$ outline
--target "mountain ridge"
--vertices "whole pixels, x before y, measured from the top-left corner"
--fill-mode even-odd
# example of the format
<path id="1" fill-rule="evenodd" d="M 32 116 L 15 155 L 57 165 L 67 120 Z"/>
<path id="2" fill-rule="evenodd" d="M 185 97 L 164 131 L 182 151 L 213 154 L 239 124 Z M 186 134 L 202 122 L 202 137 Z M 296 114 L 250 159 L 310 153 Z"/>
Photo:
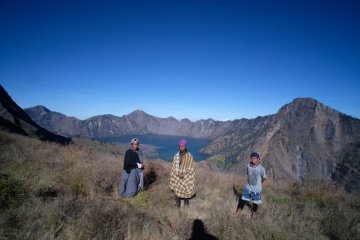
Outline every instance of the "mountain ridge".
<path id="1" fill-rule="evenodd" d="M 181 135 L 199 138 L 208 138 L 212 134 L 201 129 L 207 128 L 206 125 L 212 125 L 221 123 L 221 121 L 217 121 L 210 118 L 205 120 L 203 119 L 193 122 L 186 118 L 179 120 L 171 116 L 164 118 L 153 116 L 141 110 L 135 110 L 127 115 L 117 116 L 110 114 L 98 115 L 90 117 L 84 120 L 80 120 L 74 117 L 69 117 L 63 114 L 51 111 L 47 112 L 40 109 L 47 109 L 46 107 L 38 105 L 33 107 L 27 108 L 25 110 L 29 116 L 37 122 L 37 123 L 45 128 L 50 129 L 54 132 L 66 136 L 78 136 L 90 138 L 124 135 L 135 134 L 148 134 L 171 135 Z M 201 130 L 193 132 L 193 130 L 199 128 Z M 143 127 L 150 124 L 152 126 Z"/>
<path id="2" fill-rule="evenodd" d="M 167 121 L 178 122 L 186 124 L 190 124 L 206 122 L 214 122 L 219 123 L 234 122 L 251 120 L 259 118 L 268 117 L 279 113 L 282 111 L 284 111 L 291 106 L 301 105 L 306 101 L 310 103 L 316 104 L 320 104 L 325 107 L 345 116 L 356 119 L 359 119 L 331 108 L 325 105 L 313 98 L 307 97 L 299 97 L 281 107 L 277 113 L 263 116 L 258 116 L 255 118 L 243 118 L 231 120 L 223 121 L 219 120 L 215 120 L 212 118 L 203 119 L 192 121 L 187 118 L 183 118 L 179 120 L 171 116 L 165 117 L 159 117 L 151 115 L 144 111 L 140 109 L 135 110 L 127 114 L 120 116 L 114 115 L 110 113 L 92 116 L 83 120 L 77 118 L 72 116 L 68 116 L 59 112 L 49 110 L 48 108 L 42 105 L 38 105 L 33 107 L 26 108 L 25 111 L 32 119 L 36 119 L 36 121 L 45 127 L 44 121 L 49 119 L 43 119 L 45 115 L 50 114 L 56 114 L 64 118 L 68 118 L 72 119 L 77 122 L 89 122 L 103 118 L 107 118 L 120 119 L 124 118 L 129 120 L 133 120 L 135 118 L 154 118 L 161 121 L 165 120 Z M 86 137 L 94 137 L 92 136 L 83 136 Z M 106 133 L 101 134 L 106 136 Z M 67 136 L 66 132 L 63 133 Z M 174 135 L 172 134 L 165 134 L 168 135 Z M 121 134 L 121 132 L 118 133 Z"/>
<path id="3" fill-rule="evenodd" d="M 55 142 L 63 144 L 67 144 L 70 143 L 71 139 L 56 134 L 40 126 L 20 107 L 15 103 L 5 89 L 0 85 L 0 127 L 6 130 L 28 136 L 33 136 L 45 141 Z"/>
<path id="4" fill-rule="evenodd" d="M 211 159 L 222 168 L 232 170 L 240 174 L 244 174 L 243 166 L 251 151 L 255 150 L 262 153 L 265 167 L 269 170 L 269 175 L 278 181 L 286 180 L 305 181 L 313 179 L 322 179 L 326 181 L 334 180 L 348 186 L 349 189 L 359 191 L 359 184 L 349 178 L 344 184 L 344 179 L 336 178 L 340 176 L 346 177 L 338 172 L 344 167 L 348 171 L 352 169 L 351 163 L 356 167 L 352 170 L 355 179 L 360 179 L 359 159 L 353 156 L 354 162 L 349 161 L 343 151 L 345 149 L 349 152 L 359 152 L 360 134 L 360 120 L 334 110 L 313 99 L 306 98 L 304 99 L 297 99 L 279 109 L 278 113 L 264 117 L 251 120 L 245 127 L 240 124 L 234 128 L 234 132 L 226 133 L 212 142 L 209 146 L 204 149 L 206 153 L 224 156 L 222 161 Z"/>
<path id="5" fill-rule="evenodd" d="M 141 110 L 136 110 L 129 114 L 118 117 L 111 114 L 91 117 L 85 120 L 80 120 L 49 112 L 39 117 L 33 109 L 26 109 L 27 114 L 37 120 L 39 125 L 50 128 L 53 132 L 70 136 L 79 136 L 91 138 L 127 135 L 141 135 L 148 134 L 186 136 L 197 138 L 205 138 L 211 140 L 210 144 L 200 151 L 213 155 L 206 162 L 212 167 L 244 175 L 245 166 L 252 151 L 258 151 L 261 155 L 269 176 L 276 181 L 288 181 L 301 182 L 313 179 L 321 179 L 327 182 L 333 181 L 345 187 L 350 191 L 360 191 L 360 181 L 354 181 L 360 178 L 359 150 L 360 142 L 360 120 L 331 108 L 312 98 L 297 98 L 280 108 L 275 114 L 248 119 L 244 118 L 225 122 L 209 119 L 192 122 L 187 119 L 178 120 L 172 117 L 162 118 L 152 116 Z M 353 163 L 356 170 L 351 171 Z M 353 155 L 348 155 L 349 151 L 353 152 Z"/>

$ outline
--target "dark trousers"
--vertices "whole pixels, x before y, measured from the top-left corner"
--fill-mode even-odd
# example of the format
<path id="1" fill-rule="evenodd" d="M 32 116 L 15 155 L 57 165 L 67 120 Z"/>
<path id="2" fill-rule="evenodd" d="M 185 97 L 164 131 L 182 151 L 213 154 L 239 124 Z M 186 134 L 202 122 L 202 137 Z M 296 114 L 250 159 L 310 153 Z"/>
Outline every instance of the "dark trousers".
<path id="1" fill-rule="evenodd" d="M 237 208 L 242 209 L 244 208 L 245 204 L 249 204 L 249 202 L 242 199 L 241 198 L 240 196 L 239 199 Z M 256 212 L 258 208 L 258 204 L 253 203 L 252 207 L 251 205 L 251 210 L 252 212 Z"/>
<path id="2" fill-rule="evenodd" d="M 176 196 L 175 197 L 176 206 L 179 208 L 181 207 L 181 200 L 185 201 L 184 202 L 184 206 L 189 206 L 189 199 L 187 198 L 180 198 Z"/>

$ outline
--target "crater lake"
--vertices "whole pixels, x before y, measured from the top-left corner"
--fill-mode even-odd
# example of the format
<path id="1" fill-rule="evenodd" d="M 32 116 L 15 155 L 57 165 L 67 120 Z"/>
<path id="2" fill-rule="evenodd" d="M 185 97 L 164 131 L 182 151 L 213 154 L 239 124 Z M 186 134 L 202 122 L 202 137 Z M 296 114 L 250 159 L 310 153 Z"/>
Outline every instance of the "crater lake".
<path id="1" fill-rule="evenodd" d="M 168 161 L 172 161 L 175 154 L 178 150 L 178 141 L 182 138 L 186 139 L 187 143 L 187 149 L 193 156 L 195 161 L 200 161 L 206 159 L 212 155 L 201 153 L 200 149 L 210 144 L 210 140 L 178 136 L 158 135 L 131 135 L 129 136 L 108 137 L 102 138 L 96 138 L 96 140 L 109 143 L 116 144 L 126 145 L 130 148 L 130 142 L 132 138 L 138 138 L 140 142 L 140 147 L 145 155 L 149 158 L 159 158 Z"/>

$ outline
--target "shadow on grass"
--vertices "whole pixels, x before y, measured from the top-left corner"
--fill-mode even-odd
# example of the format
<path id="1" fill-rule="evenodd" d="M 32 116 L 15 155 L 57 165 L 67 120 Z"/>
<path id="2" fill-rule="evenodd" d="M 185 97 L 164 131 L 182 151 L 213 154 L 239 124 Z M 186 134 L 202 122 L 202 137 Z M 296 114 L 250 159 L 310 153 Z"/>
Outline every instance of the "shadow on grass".
<path id="1" fill-rule="evenodd" d="M 207 232 L 205 227 L 203 223 L 200 219 L 195 219 L 193 223 L 192 230 L 191 238 L 188 239 L 191 240 L 219 240 L 216 237 L 208 233 Z"/>
<path id="2" fill-rule="evenodd" d="M 158 176 L 154 169 L 155 168 L 151 168 L 149 172 L 146 175 L 145 173 L 144 180 L 144 189 L 145 191 L 149 189 L 151 186 L 152 185 L 156 182 Z"/>

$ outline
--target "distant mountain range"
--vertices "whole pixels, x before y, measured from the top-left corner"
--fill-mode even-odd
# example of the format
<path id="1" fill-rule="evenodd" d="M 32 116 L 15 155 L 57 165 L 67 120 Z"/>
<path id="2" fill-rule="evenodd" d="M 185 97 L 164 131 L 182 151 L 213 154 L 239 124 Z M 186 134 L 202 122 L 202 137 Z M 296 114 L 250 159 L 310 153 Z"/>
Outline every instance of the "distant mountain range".
<path id="1" fill-rule="evenodd" d="M 127 135 L 157 134 L 162 135 L 180 135 L 198 138 L 206 138 L 212 140 L 211 144 L 202 151 L 213 155 L 208 161 L 214 166 L 240 174 L 244 174 L 244 167 L 252 150 L 260 152 L 264 161 L 264 166 L 268 169 L 268 173 L 275 181 L 290 180 L 303 181 L 315 179 L 333 180 L 346 187 L 348 191 L 360 190 L 360 120 L 344 114 L 330 108 L 311 98 L 298 98 L 281 108 L 276 114 L 252 119 L 243 119 L 222 122 L 209 119 L 192 122 L 187 119 L 179 121 L 172 117 L 166 118 L 154 117 L 142 111 L 138 110 L 122 117 L 107 115 L 96 116 L 82 121 L 75 118 L 51 111 L 42 106 L 31 107 L 25 110 L 33 120 L 43 127 L 56 133 L 66 136 L 79 136 L 92 138 Z"/>
<path id="2" fill-rule="evenodd" d="M 95 116 L 85 120 L 80 120 L 57 112 L 53 112 L 42 105 L 24 109 L 30 117 L 41 126 L 54 132 L 66 136 L 78 136 L 90 138 L 106 137 L 126 135 L 142 135 L 147 134 L 166 135 L 187 136 L 197 138 L 213 138 L 219 136 L 224 132 L 231 127 L 231 122 L 221 122 L 210 119 L 193 122 L 187 119 L 178 120 L 172 117 L 162 118 L 152 116 L 140 110 L 135 111 L 127 115 L 120 117 L 108 114 L 106 115 Z"/>
<path id="3" fill-rule="evenodd" d="M 24 110 L 17 105 L 11 98 L 3 87 L 0 84 L 0 128 L 13 132 L 18 133 L 23 135 L 36 137 L 42 140 L 66 144 L 70 142 L 70 138 L 63 137 L 55 134 L 41 127 L 37 124 L 26 114 Z"/>
<path id="4" fill-rule="evenodd" d="M 201 151 L 214 155 L 207 160 L 210 166 L 230 171 L 239 174 L 244 174 L 245 165 L 248 161 L 251 152 L 256 151 L 260 153 L 269 176 L 275 181 L 302 181 L 315 180 L 334 181 L 349 191 L 360 191 L 360 120 L 334 110 L 311 98 L 298 98 L 282 107 L 276 114 L 250 119 L 243 119 L 222 122 L 210 119 L 193 122 L 187 119 L 179 120 L 171 117 L 167 118 L 154 117 L 142 111 L 138 110 L 122 117 L 111 115 L 95 116 L 85 120 L 81 120 L 51 111 L 41 105 L 24 110 L 31 118 L 30 120 L 25 117 L 25 112 L 21 115 L 27 124 L 32 118 L 35 123 L 29 125 L 33 126 L 38 125 L 54 133 L 68 137 L 77 136 L 92 138 L 129 135 L 155 134 L 162 135 L 178 135 L 210 139 L 212 143 Z M 19 120 L 13 120 L 13 125 L 18 126 L 16 129 L 21 132 L 25 125 L 15 123 Z M 2 110 L 2 118 L 7 111 Z"/>

